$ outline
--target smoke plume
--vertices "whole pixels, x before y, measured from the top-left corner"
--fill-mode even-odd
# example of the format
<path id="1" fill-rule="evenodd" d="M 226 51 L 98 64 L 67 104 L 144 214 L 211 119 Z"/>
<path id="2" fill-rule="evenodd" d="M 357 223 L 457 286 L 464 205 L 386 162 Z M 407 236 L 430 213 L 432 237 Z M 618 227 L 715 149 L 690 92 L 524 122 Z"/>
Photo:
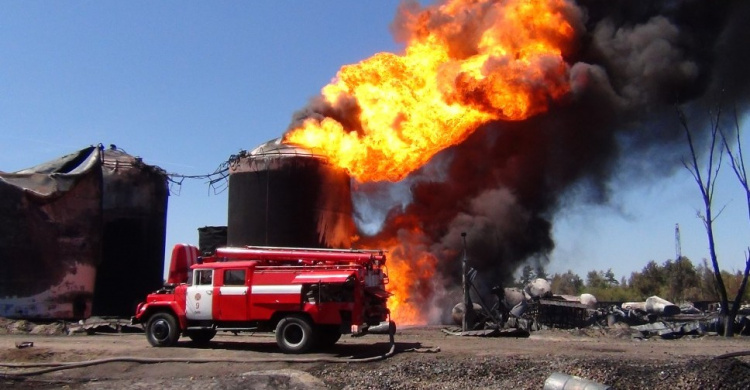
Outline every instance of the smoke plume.
<path id="1" fill-rule="evenodd" d="M 406 246 L 416 242 L 418 247 L 403 250 L 427 251 L 435 258 L 434 271 L 444 280 L 458 284 L 462 246 L 460 232 L 467 232 L 469 262 L 491 283 L 506 282 L 518 266 L 531 259 L 544 259 L 554 248 L 551 232 L 554 215 L 574 193 L 579 201 L 602 203 L 608 201 L 613 174 L 638 170 L 657 176 L 671 173 L 680 164 L 679 155 L 685 141 L 675 113 L 676 104 L 684 108 L 696 123 L 695 129 L 705 128 L 700 121 L 714 104 L 725 103 L 744 107 L 750 96 L 750 73 L 746 69 L 749 53 L 750 31 L 743 24 L 750 16 L 750 1 L 672 0 L 642 2 L 623 0 L 559 0 L 558 8 L 575 30 L 575 44 L 564 51 L 569 92 L 564 98 L 549 102 L 549 110 L 521 121 L 496 120 L 482 125 L 462 142 L 439 153 L 426 166 L 411 174 L 406 181 L 410 187 L 409 199 L 381 197 L 394 192 L 382 189 L 398 184 L 383 182 L 360 185 L 354 204 L 392 208 L 381 211 L 382 223 L 379 232 L 363 238 L 364 244 L 411 236 L 399 242 Z M 405 42 L 422 31 L 415 24 L 431 29 L 459 21 L 461 28 L 453 28 L 448 38 L 451 55 L 467 56 L 476 51 L 477 33 L 491 19 L 500 17 L 490 5 L 498 1 L 477 1 L 485 6 L 472 8 L 471 13 L 445 12 L 456 0 L 423 7 L 415 1 L 403 2 L 391 28 L 396 39 Z M 349 102 L 344 113 L 317 100 L 294 118 L 300 120 L 314 115 L 337 117 L 358 132 L 357 102 Z M 412 295 L 424 303 L 441 297 L 441 289 L 426 281 Z M 359 219 L 371 225 L 371 210 Z"/>

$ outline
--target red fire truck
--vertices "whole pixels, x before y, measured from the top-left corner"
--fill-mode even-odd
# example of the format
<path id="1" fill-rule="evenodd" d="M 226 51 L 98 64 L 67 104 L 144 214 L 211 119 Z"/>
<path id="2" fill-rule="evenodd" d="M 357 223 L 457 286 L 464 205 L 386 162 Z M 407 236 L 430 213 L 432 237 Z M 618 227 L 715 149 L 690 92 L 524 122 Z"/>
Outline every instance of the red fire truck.
<path id="1" fill-rule="evenodd" d="M 197 342 L 209 342 L 218 331 L 243 332 L 275 331 L 277 344 L 284 353 L 304 353 L 313 348 L 323 348 L 335 344 L 343 333 L 363 334 L 370 327 L 388 319 L 389 313 L 386 303 L 388 296 L 384 286 L 388 281 L 385 269 L 386 256 L 382 251 L 263 247 L 219 248 L 211 257 L 199 258 L 197 248 L 187 245 L 177 245 L 173 251 L 168 282 L 162 289 L 148 295 L 146 301 L 139 304 L 132 322 L 145 324 L 145 333 L 150 344 L 157 347 L 174 345 L 182 334 Z"/>

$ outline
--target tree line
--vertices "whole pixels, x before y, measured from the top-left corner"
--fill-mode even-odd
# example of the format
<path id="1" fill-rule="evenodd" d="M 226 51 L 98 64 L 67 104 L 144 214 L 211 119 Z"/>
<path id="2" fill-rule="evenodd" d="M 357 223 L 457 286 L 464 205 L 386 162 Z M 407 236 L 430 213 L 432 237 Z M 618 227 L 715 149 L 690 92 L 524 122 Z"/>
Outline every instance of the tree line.
<path id="1" fill-rule="evenodd" d="M 601 302 L 643 301 L 650 296 L 656 295 L 675 303 L 706 301 L 717 302 L 721 300 L 714 278 L 714 271 L 706 259 L 696 266 L 686 256 L 675 260 L 670 259 L 660 264 L 653 260 L 648 262 L 641 271 L 632 272 L 629 277 L 617 278 L 612 270 L 591 270 L 583 278 L 571 270 L 564 273 L 547 274 L 542 267 L 525 266 L 518 281 L 519 286 L 524 286 L 530 281 L 536 278 L 542 278 L 551 282 L 551 289 L 554 294 L 571 295 L 592 294 Z M 730 272 L 722 269 L 721 274 L 728 293 L 733 296 L 739 291 L 744 276 L 742 271 Z M 745 290 L 742 297 L 743 302 L 750 301 L 750 290 Z"/>

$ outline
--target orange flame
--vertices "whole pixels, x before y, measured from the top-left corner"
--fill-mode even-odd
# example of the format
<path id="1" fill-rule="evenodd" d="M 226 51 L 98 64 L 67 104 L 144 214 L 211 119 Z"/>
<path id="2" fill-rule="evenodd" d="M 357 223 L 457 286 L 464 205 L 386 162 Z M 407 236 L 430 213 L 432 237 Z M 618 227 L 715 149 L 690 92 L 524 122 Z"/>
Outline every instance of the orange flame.
<path id="1" fill-rule="evenodd" d="M 393 281 L 389 286 L 388 290 L 392 295 L 388 301 L 388 306 L 391 312 L 391 318 L 401 325 L 416 325 L 428 323 L 427 313 L 422 306 L 424 302 L 414 299 L 414 290 L 418 284 L 428 280 L 432 280 L 435 272 L 436 259 L 424 251 L 416 260 L 395 256 L 390 256 L 388 268 L 389 279 Z"/>
<path id="2" fill-rule="evenodd" d="M 439 151 L 462 142 L 481 125 L 495 120 L 521 120 L 546 111 L 552 102 L 562 98 L 570 92 L 568 77 L 569 67 L 564 58 L 573 47 L 577 30 L 572 23 L 580 15 L 571 0 L 449 0 L 440 5 L 414 10 L 404 6 L 399 17 L 400 35 L 406 35 L 404 54 L 379 53 L 359 63 L 342 67 L 333 81 L 322 89 L 322 98 L 327 106 L 324 110 L 329 116 L 309 117 L 286 134 L 285 142 L 298 144 L 328 158 L 330 163 L 345 170 L 360 182 L 389 180 L 398 181 L 425 164 Z M 404 216 L 376 238 L 363 238 L 363 246 L 388 249 L 389 290 L 393 295 L 389 300 L 392 318 L 402 324 L 423 324 L 429 321 L 427 307 L 436 290 L 437 260 L 429 251 L 429 243 L 416 218 Z"/>
<path id="3" fill-rule="evenodd" d="M 439 151 L 463 141 L 481 124 L 495 120 L 522 120 L 547 110 L 550 102 L 569 93 L 568 67 L 562 56 L 575 39 L 575 30 L 566 18 L 570 4 L 564 0 L 507 0 L 502 2 L 487 0 L 452 0 L 440 6 L 425 9 L 415 15 L 405 11 L 405 27 L 410 35 L 403 55 L 380 53 L 357 64 L 342 67 L 334 81 L 322 89 L 322 97 L 336 111 L 342 111 L 356 101 L 358 128 L 350 128 L 333 118 L 309 118 L 286 135 L 285 142 L 302 145 L 323 155 L 361 182 L 386 180 L 397 181 L 424 165 Z"/>
<path id="4" fill-rule="evenodd" d="M 415 325 L 429 323 L 428 312 L 424 306 L 429 298 L 433 295 L 437 263 L 437 259 L 425 249 L 424 235 L 418 227 L 412 226 L 401 230 L 398 238 L 394 237 L 382 240 L 371 241 L 366 245 L 388 250 L 387 271 L 390 282 L 387 287 L 388 291 L 392 294 L 388 301 L 388 306 L 391 312 L 391 318 L 401 325 Z M 406 217 L 410 220 L 401 222 L 412 225 L 416 220 Z"/>

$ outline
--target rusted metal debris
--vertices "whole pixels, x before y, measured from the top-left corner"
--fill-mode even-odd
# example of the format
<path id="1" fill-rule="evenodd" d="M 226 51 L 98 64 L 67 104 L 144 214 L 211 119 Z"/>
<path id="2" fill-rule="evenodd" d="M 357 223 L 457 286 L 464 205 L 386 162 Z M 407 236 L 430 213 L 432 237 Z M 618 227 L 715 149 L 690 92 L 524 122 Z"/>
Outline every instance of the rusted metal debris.
<path id="1" fill-rule="evenodd" d="M 478 330 L 466 331 L 465 332 L 458 328 L 454 329 L 442 329 L 442 332 L 454 336 L 486 337 L 502 337 L 525 338 L 530 336 L 529 332 L 525 330 L 516 328 L 509 328 L 503 329 L 495 328 Z"/>
<path id="2" fill-rule="evenodd" d="M 84 333 L 88 334 L 107 333 L 143 333 L 143 328 L 139 325 L 132 325 L 129 320 L 118 318 L 107 318 L 94 317 L 74 323 L 66 323 L 66 333 L 70 335 L 71 334 Z"/>
<path id="3" fill-rule="evenodd" d="M 31 322 L 27 320 L 19 319 L 12 319 L 0 318 L 0 334 L 55 335 L 91 334 L 106 333 L 142 333 L 144 329 L 139 325 L 132 325 L 128 319 L 120 318 L 92 317 L 88 319 L 72 322 L 60 320 L 56 321 L 49 321 Z"/>
<path id="4" fill-rule="evenodd" d="M 541 278 L 528 284 L 525 288 L 506 288 L 496 287 L 490 290 L 494 298 L 488 297 L 473 299 L 473 310 L 475 317 L 474 327 L 461 335 L 480 336 L 494 335 L 495 330 L 518 329 L 528 332 L 546 328 L 569 329 L 578 329 L 594 326 L 601 328 L 612 327 L 622 331 L 624 325 L 634 338 L 660 337 L 666 339 L 671 339 L 687 336 L 699 336 L 712 332 L 718 332 L 723 328 L 717 312 L 703 312 L 690 305 L 678 306 L 657 296 L 650 297 L 643 302 L 628 302 L 618 305 L 601 306 L 592 294 L 583 294 L 576 296 L 553 295 L 547 287 L 549 283 Z M 736 334 L 750 334 L 750 309 L 736 316 L 735 329 Z M 456 325 L 460 325 L 466 312 L 463 302 L 453 307 L 452 318 Z M 476 294 L 487 289 L 477 288 L 475 279 L 471 277 L 472 291 Z M 495 302 L 491 306 L 486 302 Z"/>
<path id="5" fill-rule="evenodd" d="M 529 314 L 535 321 L 548 327 L 563 328 L 563 329 L 584 327 L 590 325 L 591 314 L 589 306 L 581 303 L 549 298 L 551 299 L 540 299 L 532 305 L 532 309 Z"/>

